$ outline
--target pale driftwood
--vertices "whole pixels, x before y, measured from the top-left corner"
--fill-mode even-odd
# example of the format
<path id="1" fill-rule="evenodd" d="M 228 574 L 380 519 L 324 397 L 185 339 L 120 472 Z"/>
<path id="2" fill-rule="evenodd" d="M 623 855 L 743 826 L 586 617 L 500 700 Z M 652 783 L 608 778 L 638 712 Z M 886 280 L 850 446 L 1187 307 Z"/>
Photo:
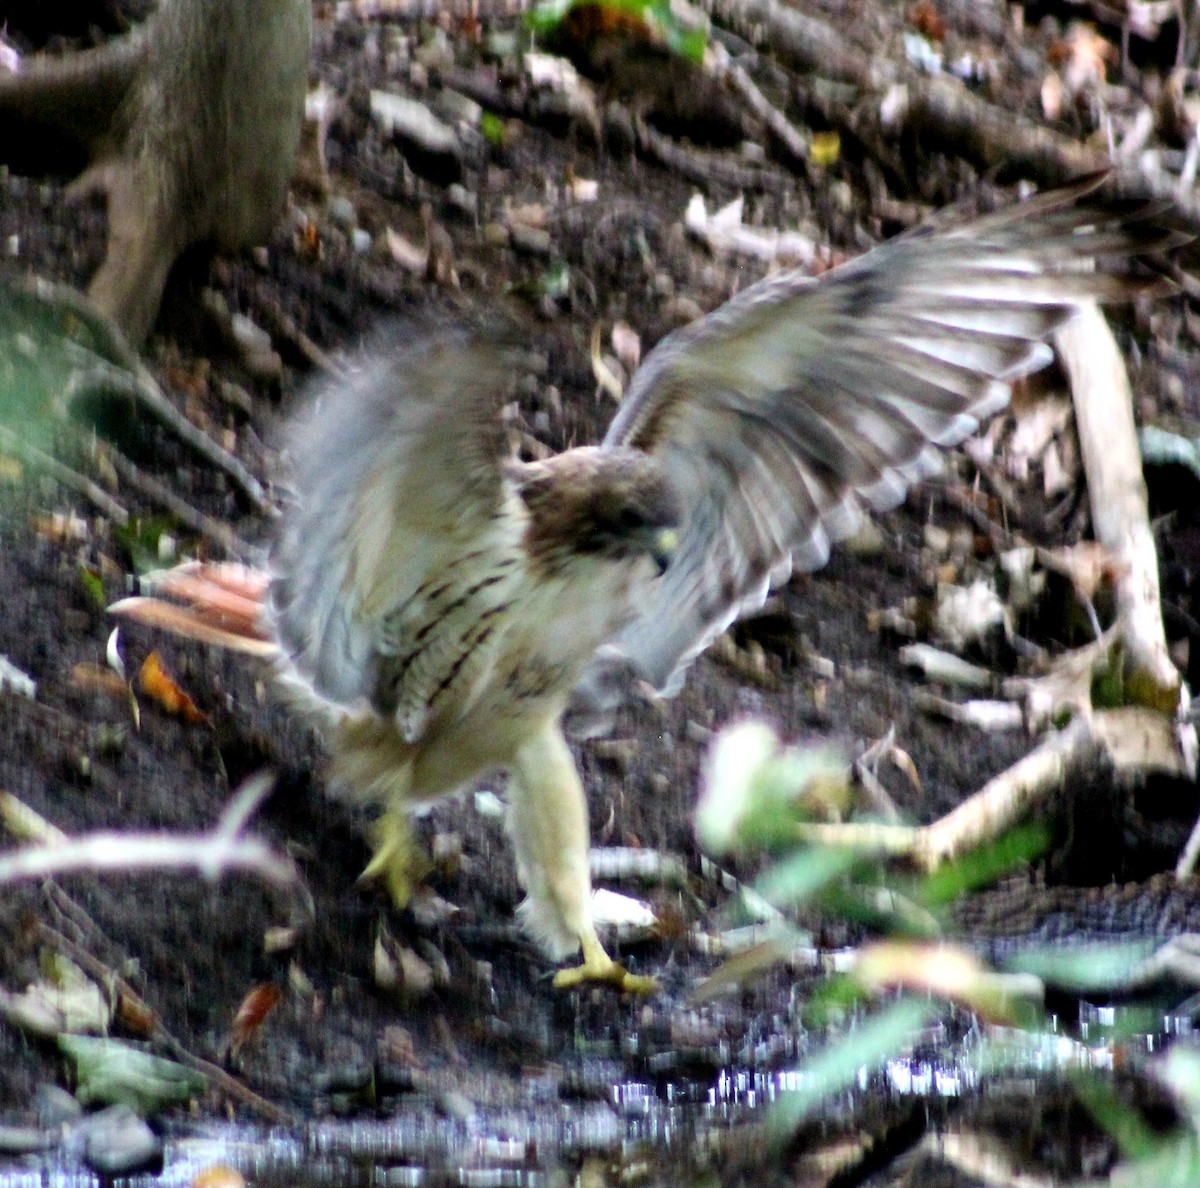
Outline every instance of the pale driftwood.
<path id="1" fill-rule="evenodd" d="M 280 889 L 293 890 L 303 886 L 299 871 L 289 857 L 276 851 L 259 839 L 239 835 L 249 816 L 270 790 L 271 781 L 259 778 L 247 782 L 226 808 L 212 832 L 195 835 L 123 832 L 99 832 L 0 853 L 0 886 L 76 873 L 127 873 L 150 870 L 196 871 L 209 880 L 232 872 L 249 873 Z"/>
<path id="2" fill-rule="evenodd" d="M 1020 821 L 1047 796 L 1063 786 L 1070 772 L 1082 768 L 1100 754 L 1108 759 L 1120 775 L 1137 776 L 1155 771 L 1186 778 L 1190 773 L 1186 758 L 1181 752 L 1176 724 L 1164 715 L 1135 706 L 1079 716 L 944 817 L 920 827 L 860 824 L 806 824 L 798 827 L 797 840 L 813 844 L 849 846 L 888 856 L 907 858 L 928 871 L 996 837 Z"/>
<path id="3" fill-rule="evenodd" d="M 1168 654 L 1161 612 L 1157 553 L 1149 520 L 1147 497 L 1133 412 L 1132 392 L 1123 359 L 1102 312 L 1094 303 L 1088 303 L 1056 334 L 1056 348 L 1070 381 L 1078 436 L 1086 477 L 1095 540 L 1114 556 L 1117 617 L 1131 679 L 1149 684 L 1152 703 L 1170 712 L 1179 702 L 1182 681 Z"/>

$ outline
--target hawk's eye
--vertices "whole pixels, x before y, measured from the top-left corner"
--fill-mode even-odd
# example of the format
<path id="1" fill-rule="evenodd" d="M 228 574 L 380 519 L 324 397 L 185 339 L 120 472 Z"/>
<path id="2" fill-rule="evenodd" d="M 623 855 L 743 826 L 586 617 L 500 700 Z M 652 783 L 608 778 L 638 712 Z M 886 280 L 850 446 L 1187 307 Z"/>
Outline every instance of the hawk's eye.
<path id="1" fill-rule="evenodd" d="M 633 531 L 646 526 L 646 521 L 639 509 L 628 506 L 623 508 L 618 518 L 618 527 L 624 530 Z"/>

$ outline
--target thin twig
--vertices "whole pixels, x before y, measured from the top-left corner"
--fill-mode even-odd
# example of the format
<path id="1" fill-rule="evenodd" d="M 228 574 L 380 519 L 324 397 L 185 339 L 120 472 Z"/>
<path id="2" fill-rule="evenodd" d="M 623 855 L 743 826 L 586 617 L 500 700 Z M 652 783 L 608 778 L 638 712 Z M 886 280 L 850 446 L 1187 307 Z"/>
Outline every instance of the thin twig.
<path id="1" fill-rule="evenodd" d="M 277 888 L 292 889 L 304 886 L 299 872 L 291 858 L 276 852 L 260 839 L 237 836 L 274 785 L 270 774 L 259 774 L 245 783 L 226 807 L 211 833 L 192 835 L 158 833 L 100 832 L 74 837 L 64 837 L 51 845 L 28 847 L 0 854 L 0 885 L 82 871 L 97 873 L 145 870 L 197 870 L 210 881 L 232 870 L 255 874 Z"/>
<path id="2" fill-rule="evenodd" d="M 165 396 L 151 374 L 114 324 L 95 309 L 83 295 L 69 286 L 35 278 L 29 283 L 38 299 L 71 313 L 82 323 L 97 342 L 102 354 L 93 349 L 78 352 L 86 357 L 68 383 L 64 398 L 67 406 L 93 390 L 124 396 L 153 415 L 184 443 L 230 478 L 258 510 L 268 509 L 269 501 L 263 486 L 240 461 L 184 417 Z"/>
<path id="3" fill-rule="evenodd" d="M 8 427 L 0 426 L 0 445 L 6 451 L 15 455 L 36 469 L 43 471 L 64 486 L 81 494 L 102 514 L 121 526 L 127 525 L 130 512 L 92 480 L 68 467 L 56 459 L 25 441 Z"/>
<path id="4" fill-rule="evenodd" d="M 796 164 L 800 166 L 801 174 L 807 176 L 810 150 L 810 141 L 764 94 L 742 66 L 731 63 L 724 72 L 728 80 L 746 102 L 752 112 L 760 118 Z"/>
<path id="5" fill-rule="evenodd" d="M 148 373 L 135 375 L 99 359 L 71 377 L 65 397 L 68 407 L 92 390 L 125 397 L 139 407 L 148 410 L 179 439 L 200 457 L 227 475 L 260 512 L 270 505 L 264 487 L 241 462 L 190 421 L 168 400 Z"/>
<path id="6" fill-rule="evenodd" d="M 54 846 L 24 848 L 0 854 L 0 886 L 82 872 L 95 873 L 196 870 L 209 880 L 234 871 L 252 874 L 279 888 L 292 888 L 300 883 L 300 875 L 293 863 L 258 838 L 229 839 L 207 835 L 166 834 L 102 831 L 73 838 Z"/>
<path id="7" fill-rule="evenodd" d="M 638 142 L 642 152 L 687 179 L 707 187 L 717 182 L 733 189 L 759 192 L 777 190 L 782 186 L 782 178 L 772 171 L 759 168 L 750 168 L 730 161 L 724 156 L 716 154 L 703 154 L 685 147 L 639 120 L 638 125 Z"/>
<path id="8" fill-rule="evenodd" d="M 105 449 L 105 455 L 121 479 L 144 496 L 162 507 L 189 529 L 215 544 L 230 555 L 247 560 L 260 556 L 263 550 L 247 542 L 229 525 L 193 507 L 166 485 L 137 466 L 117 449 Z"/>
<path id="9" fill-rule="evenodd" d="M 213 831 L 213 837 L 232 839 L 244 829 L 249 820 L 275 788 L 275 775 L 267 770 L 253 776 L 243 782 L 233 798 L 223 810 Z"/>
<path id="10" fill-rule="evenodd" d="M 1093 756 L 1104 754 L 1120 774 L 1162 772 L 1186 778 L 1189 774 L 1187 758 L 1181 754 L 1176 726 L 1166 716 L 1147 709 L 1130 707 L 1077 716 L 1065 729 L 1049 736 L 1036 748 L 949 813 L 931 824 L 919 827 L 881 824 L 804 824 L 797 828 L 797 839 L 812 844 L 848 846 L 891 857 L 906 857 L 928 871 L 1002 834 L 1065 783 L 1070 773 L 1087 764 Z"/>
<path id="11" fill-rule="evenodd" d="M 0 790 L 0 820 L 11 836 L 19 841 L 46 846 L 59 846 L 70 837 L 10 792 Z"/>
<path id="12" fill-rule="evenodd" d="M 210 1083 L 272 1122 L 292 1126 L 298 1122 L 293 1114 L 260 1096 L 219 1066 L 191 1052 L 164 1027 L 157 1014 L 125 979 L 83 947 L 49 925 L 41 924 L 38 930 L 44 940 L 62 951 L 102 985 L 113 987 L 133 1008 L 154 1021 L 151 1040 L 164 1048 L 176 1059 L 204 1075 Z"/>

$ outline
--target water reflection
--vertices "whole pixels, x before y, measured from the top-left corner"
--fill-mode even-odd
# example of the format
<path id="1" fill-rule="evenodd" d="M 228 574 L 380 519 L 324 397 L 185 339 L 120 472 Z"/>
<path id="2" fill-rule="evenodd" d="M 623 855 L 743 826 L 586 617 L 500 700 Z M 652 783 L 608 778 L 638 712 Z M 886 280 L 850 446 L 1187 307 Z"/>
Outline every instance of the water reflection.
<path id="1" fill-rule="evenodd" d="M 449 1188 L 561 1188 L 566 1168 L 576 1169 L 589 1159 L 628 1167 L 646 1161 L 661 1169 L 685 1164 L 722 1132 L 759 1119 L 782 1097 L 808 1088 L 807 1041 L 796 1027 L 741 1048 L 747 1064 L 713 1068 L 704 1075 L 682 1075 L 679 1064 L 644 1054 L 637 1077 L 629 1077 L 631 1064 L 618 1060 L 585 1060 L 557 1078 L 548 1071 L 528 1077 L 517 1100 L 507 1100 L 504 1108 L 474 1104 L 466 1111 L 445 1105 L 458 1091 L 412 1093 L 390 1101 L 396 1112 L 386 1117 L 318 1121 L 297 1132 L 231 1124 L 178 1127 L 166 1137 L 164 1172 L 121 1180 L 132 1188 L 190 1188 L 197 1176 L 217 1164 L 238 1168 L 255 1188 Z M 971 1017 L 952 1011 L 931 1023 L 910 1051 L 874 1069 L 862 1069 L 850 1088 L 829 1098 L 824 1107 L 830 1118 L 849 1118 L 868 1094 L 941 1100 L 966 1097 L 988 1081 L 1021 1079 L 1023 1083 L 1067 1071 L 1112 1069 L 1121 1045 L 1136 1044 L 1151 1052 L 1165 1036 L 1192 1032 L 1191 1017 L 1157 1011 L 1157 1031 L 1133 1027 L 1147 1020 L 1122 1007 L 1082 1005 L 1071 1037 L 1051 1029 L 1039 1032 L 978 1025 Z M 101 1181 L 62 1152 L 0 1165 L 0 1184 L 7 1188 L 99 1188 Z"/>

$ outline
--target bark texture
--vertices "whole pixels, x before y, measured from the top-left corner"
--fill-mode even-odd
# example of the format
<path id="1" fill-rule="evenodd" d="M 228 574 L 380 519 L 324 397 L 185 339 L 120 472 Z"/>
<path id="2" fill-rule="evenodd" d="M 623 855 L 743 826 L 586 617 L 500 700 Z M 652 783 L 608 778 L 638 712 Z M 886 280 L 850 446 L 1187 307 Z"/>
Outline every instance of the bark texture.
<path id="1" fill-rule="evenodd" d="M 153 323 L 170 268 L 183 251 L 198 243 L 232 251 L 264 241 L 282 209 L 299 139 L 307 83 L 311 33 L 310 0 L 167 0 L 138 30 L 103 47 L 63 59 L 30 59 L 18 73 L 0 77 L 0 119 L 14 132 L 8 143 L 44 140 L 46 153 L 19 161 L 26 169 L 56 171 L 74 148 L 90 163 L 77 185 L 103 190 L 109 202 L 109 236 L 105 258 L 87 293 L 99 311 L 115 320 L 135 344 L 143 339 Z"/>

